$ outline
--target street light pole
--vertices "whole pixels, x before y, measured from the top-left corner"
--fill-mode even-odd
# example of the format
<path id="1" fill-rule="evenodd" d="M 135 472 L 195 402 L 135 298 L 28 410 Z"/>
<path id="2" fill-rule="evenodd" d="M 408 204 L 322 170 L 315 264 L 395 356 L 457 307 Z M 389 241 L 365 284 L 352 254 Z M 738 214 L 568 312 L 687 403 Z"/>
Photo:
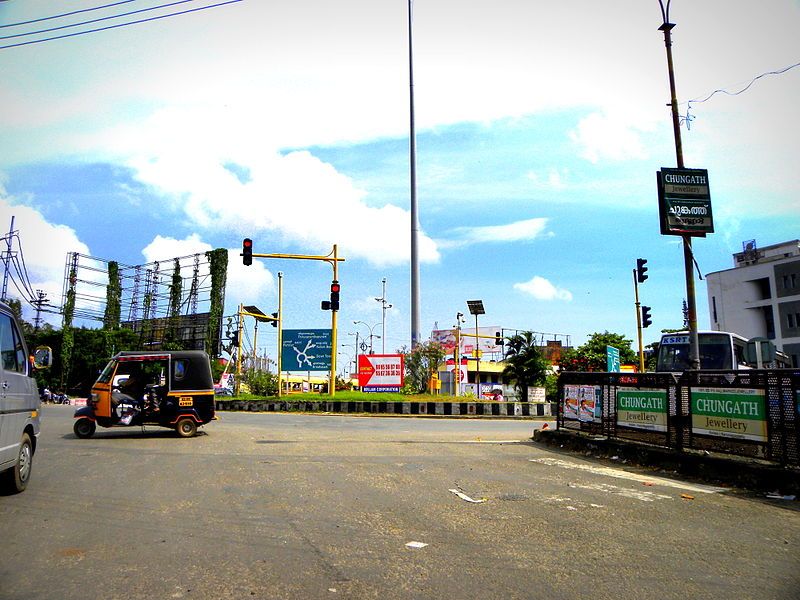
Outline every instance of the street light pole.
<path id="1" fill-rule="evenodd" d="M 382 306 L 382 338 L 382 354 L 386 353 L 385 345 L 386 339 L 385 327 L 386 315 L 386 311 L 388 308 L 392 308 L 392 304 L 388 303 L 386 299 L 386 280 L 385 276 L 382 280 L 382 296 L 379 298 L 375 298 L 376 301 L 381 302 Z"/>
<path id="2" fill-rule="evenodd" d="M 687 305 L 689 332 L 689 361 L 691 370 L 699 370 L 700 368 L 696 301 L 695 297 L 694 266 L 691 236 L 687 234 L 682 234 L 687 301 Z M 663 32 L 667 58 L 671 100 L 671 110 L 677 162 L 677 167 L 683 169 L 684 165 L 676 89 L 672 53 L 671 31 L 676 25 L 669 22 L 669 11 L 671 0 L 667 0 L 665 6 L 663 0 L 659 0 L 662 14 L 662 25 L 658 28 Z"/>
<path id="3" fill-rule="evenodd" d="M 408 40 L 409 62 L 409 94 L 410 116 L 409 142 L 410 182 L 410 210 L 411 232 L 410 248 L 411 268 L 411 348 L 414 349 L 420 342 L 421 335 L 420 328 L 420 283 L 418 245 L 418 233 L 420 228 L 418 213 L 416 186 L 416 151 L 414 105 L 413 49 L 412 37 L 413 11 L 413 0 L 408 0 Z"/>

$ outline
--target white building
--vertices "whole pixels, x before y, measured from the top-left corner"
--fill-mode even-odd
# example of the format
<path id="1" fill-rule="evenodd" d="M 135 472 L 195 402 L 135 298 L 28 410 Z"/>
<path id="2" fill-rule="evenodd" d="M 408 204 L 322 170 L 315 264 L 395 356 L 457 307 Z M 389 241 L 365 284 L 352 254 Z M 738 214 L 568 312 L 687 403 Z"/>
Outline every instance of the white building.
<path id="1" fill-rule="evenodd" d="M 743 251 L 733 255 L 734 268 L 707 274 L 706 279 L 711 329 L 738 333 L 748 338 L 764 337 L 773 341 L 777 348 L 790 356 L 794 367 L 800 366 L 800 239 L 760 248 L 756 247 L 755 241 L 745 242 Z"/>

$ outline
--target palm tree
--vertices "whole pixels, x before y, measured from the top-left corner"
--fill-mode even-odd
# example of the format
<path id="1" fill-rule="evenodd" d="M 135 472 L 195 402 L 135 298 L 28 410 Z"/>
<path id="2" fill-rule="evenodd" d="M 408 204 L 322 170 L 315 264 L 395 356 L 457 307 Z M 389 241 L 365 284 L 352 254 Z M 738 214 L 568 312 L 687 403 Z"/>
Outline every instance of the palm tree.
<path id="1" fill-rule="evenodd" d="M 522 401 L 528 401 L 528 388 L 544 384 L 546 377 L 548 364 L 542 353 L 536 344 L 536 338 L 532 332 L 526 331 L 507 338 L 505 357 L 506 366 L 503 372 L 503 376 L 511 380 Z"/>

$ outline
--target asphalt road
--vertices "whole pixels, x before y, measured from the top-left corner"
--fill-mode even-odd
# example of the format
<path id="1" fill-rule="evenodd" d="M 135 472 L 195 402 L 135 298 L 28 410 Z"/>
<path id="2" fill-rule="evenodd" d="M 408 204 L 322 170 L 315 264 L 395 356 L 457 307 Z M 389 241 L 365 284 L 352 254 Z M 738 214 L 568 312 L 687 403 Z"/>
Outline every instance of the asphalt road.
<path id="1" fill-rule="evenodd" d="M 194 439 L 179 439 L 171 431 L 152 428 L 102 429 L 89 441 L 73 437 L 70 406 L 47 405 L 31 483 L 22 495 L 0 496 L 0 599 L 38 599 L 445 598 L 650 599 L 795 599 L 800 589 L 800 503 L 771 500 L 748 493 L 669 479 L 665 474 L 553 451 L 530 442 L 534 421 L 225 413 Z"/>

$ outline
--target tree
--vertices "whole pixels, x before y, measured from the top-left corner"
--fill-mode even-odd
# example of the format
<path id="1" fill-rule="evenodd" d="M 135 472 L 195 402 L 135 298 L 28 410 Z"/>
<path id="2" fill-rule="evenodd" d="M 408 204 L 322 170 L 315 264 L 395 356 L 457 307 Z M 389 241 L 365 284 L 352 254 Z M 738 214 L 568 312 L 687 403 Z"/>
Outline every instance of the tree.
<path id="1" fill-rule="evenodd" d="M 527 401 L 529 387 L 540 386 L 545 382 L 548 364 L 536 342 L 535 335 L 531 331 L 526 331 L 507 338 L 505 356 L 506 367 L 503 372 L 503 377 L 509 378 L 523 401 Z"/>
<path id="2" fill-rule="evenodd" d="M 607 370 L 607 345 L 617 348 L 620 353 L 620 363 L 625 364 L 633 364 L 638 363 L 637 353 L 631 347 L 632 341 L 624 337 L 624 335 L 606 331 L 604 332 L 591 334 L 587 342 L 576 349 L 571 349 L 563 353 L 559 366 L 561 370 L 572 371 L 596 371 L 603 372 Z"/>
<path id="3" fill-rule="evenodd" d="M 442 363 L 446 354 L 444 347 L 439 342 L 428 341 L 420 344 L 409 352 L 404 352 L 405 366 L 405 388 L 412 393 L 424 393 L 428 391 L 429 382 Z"/>

